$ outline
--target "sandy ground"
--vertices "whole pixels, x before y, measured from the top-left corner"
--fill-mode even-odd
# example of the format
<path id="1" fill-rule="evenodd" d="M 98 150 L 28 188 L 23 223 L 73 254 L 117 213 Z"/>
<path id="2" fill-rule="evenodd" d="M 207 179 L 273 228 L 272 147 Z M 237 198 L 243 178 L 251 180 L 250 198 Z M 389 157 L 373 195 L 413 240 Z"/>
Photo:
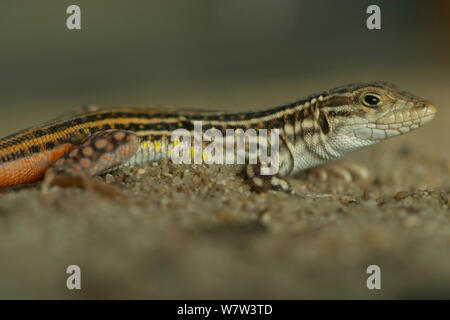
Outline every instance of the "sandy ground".
<path id="1" fill-rule="evenodd" d="M 301 298 L 450 298 L 450 211 L 449 206 L 450 178 L 450 109 L 446 103 L 450 98 L 444 88 L 435 88 L 433 101 L 439 109 L 438 117 L 429 125 L 405 136 L 396 138 L 352 155 L 345 161 L 361 163 L 372 171 L 372 181 L 345 182 L 335 177 L 323 182 L 310 175 L 291 181 L 296 195 L 273 192 L 262 194 L 252 193 L 242 178 L 227 167 L 181 166 L 165 162 L 124 170 L 99 178 L 120 188 L 129 199 L 111 199 L 84 190 L 54 188 L 44 194 L 39 185 L 0 190 L 0 298 Z M 66 267 L 72 264 L 80 265 L 82 272 L 82 291 L 66 290 Z M 366 268 L 373 264 L 380 266 L 382 290 L 369 291 L 366 286 Z"/>

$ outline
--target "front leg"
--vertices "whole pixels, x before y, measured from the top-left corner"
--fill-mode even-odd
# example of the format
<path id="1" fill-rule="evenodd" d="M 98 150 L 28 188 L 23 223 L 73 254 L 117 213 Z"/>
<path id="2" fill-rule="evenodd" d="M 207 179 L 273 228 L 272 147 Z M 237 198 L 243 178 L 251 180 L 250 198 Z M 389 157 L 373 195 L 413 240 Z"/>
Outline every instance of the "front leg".
<path id="1" fill-rule="evenodd" d="M 259 163 L 257 164 L 248 164 L 245 169 L 245 173 L 248 180 L 252 189 L 258 192 L 265 192 L 269 190 L 273 190 L 282 191 L 287 193 L 291 193 L 292 189 L 289 183 L 282 176 L 278 174 L 272 175 L 261 175 L 261 164 Z"/>
<path id="2" fill-rule="evenodd" d="M 369 170 L 365 167 L 357 164 L 351 163 L 329 163 L 313 168 L 309 169 L 305 172 L 308 174 L 312 174 L 319 178 L 320 180 L 325 181 L 329 179 L 329 175 L 333 175 L 347 182 L 350 182 L 356 180 L 367 180 L 370 178 L 370 174 Z"/>

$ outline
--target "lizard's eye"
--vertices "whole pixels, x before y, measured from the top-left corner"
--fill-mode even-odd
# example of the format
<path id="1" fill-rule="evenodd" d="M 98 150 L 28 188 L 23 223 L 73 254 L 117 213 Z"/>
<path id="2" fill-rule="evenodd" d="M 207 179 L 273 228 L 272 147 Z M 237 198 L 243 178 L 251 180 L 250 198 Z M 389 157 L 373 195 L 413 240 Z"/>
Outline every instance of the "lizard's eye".
<path id="1" fill-rule="evenodd" d="M 381 100 L 378 95 L 373 94 L 371 93 L 367 93 L 363 98 L 363 104 L 368 107 L 372 108 L 376 108 L 380 102 Z"/>

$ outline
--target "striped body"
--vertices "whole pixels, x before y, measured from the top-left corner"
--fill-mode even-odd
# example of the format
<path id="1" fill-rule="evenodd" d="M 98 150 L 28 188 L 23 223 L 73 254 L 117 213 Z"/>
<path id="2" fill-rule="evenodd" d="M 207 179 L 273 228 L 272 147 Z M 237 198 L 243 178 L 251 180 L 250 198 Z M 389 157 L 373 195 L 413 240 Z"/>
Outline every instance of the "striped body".
<path id="1" fill-rule="evenodd" d="M 226 130 L 266 129 L 270 132 L 274 129 L 280 129 L 280 176 L 292 175 L 311 167 L 340 158 L 350 152 L 375 143 L 395 135 L 405 133 L 427 122 L 434 116 L 435 108 L 428 102 L 400 90 L 388 83 L 375 82 L 368 84 L 360 84 L 350 85 L 319 93 L 286 105 L 262 111 L 237 113 L 202 112 L 154 109 L 150 108 L 112 108 L 78 114 L 56 120 L 12 134 L 0 140 L 0 187 L 36 182 L 43 178 L 46 172 L 59 158 L 68 156 L 75 147 L 85 144 L 87 140 L 99 134 L 113 129 L 118 131 L 131 132 L 138 138 L 139 145 L 136 152 L 121 158 L 108 168 L 109 164 L 102 167 L 102 172 L 109 169 L 126 165 L 134 165 L 167 157 L 171 145 L 170 136 L 174 130 L 181 128 L 191 131 L 194 129 L 194 121 L 202 121 L 203 132 L 214 127 L 226 135 Z M 365 104 L 368 94 L 382 99 L 377 109 Z M 87 151 L 85 157 L 80 159 L 90 158 Z M 93 170 L 93 174 L 101 173 Z M 102 149 L 94 148 L 96 152 Z"/>

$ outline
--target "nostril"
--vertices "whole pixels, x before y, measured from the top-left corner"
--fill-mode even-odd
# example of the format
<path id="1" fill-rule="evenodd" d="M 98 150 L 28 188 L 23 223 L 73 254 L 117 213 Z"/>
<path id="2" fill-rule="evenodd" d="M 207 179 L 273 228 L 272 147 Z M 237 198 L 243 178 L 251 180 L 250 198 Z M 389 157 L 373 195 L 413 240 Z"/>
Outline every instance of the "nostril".
<path id="1" fill-rule="evenodd" d="M 436 107 L 432 104 L 430 103 L 426 105 L 426 111 L 425 111 L 427 115 L 431 115 L 436 113 L 437 111 Z"/>
<path id="2" fill-rule="evenodd" d="M 435 114 L 437 111 L 436 107 L 431 103 L 429 102 L 423 101 L 425 102 L 420 102 L 416 104 L 414 109 L 422 116 L 426 116 Z"/>
<path id="3" fill-rule="evenodd" d="M 424 102 L 420 102 L 416 104 L 417 109 L 418 108 L 422 108 L 425 109 L 427 107 L 428 103 Z"/>

